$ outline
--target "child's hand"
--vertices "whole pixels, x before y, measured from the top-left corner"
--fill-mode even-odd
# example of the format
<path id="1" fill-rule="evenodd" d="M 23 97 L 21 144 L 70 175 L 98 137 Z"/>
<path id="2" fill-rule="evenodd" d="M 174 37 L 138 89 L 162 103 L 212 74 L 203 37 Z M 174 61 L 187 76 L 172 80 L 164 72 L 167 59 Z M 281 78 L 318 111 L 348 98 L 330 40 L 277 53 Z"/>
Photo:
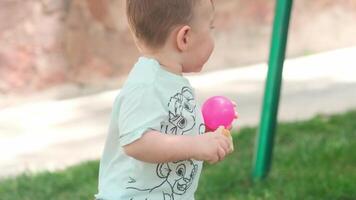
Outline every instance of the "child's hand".
<path id="1" fill-rule="evenodd" d="M 231 144 L 229 138 L 225 136 L 222 132 L 224 129 L 223 125 L 214 132 L 208 132 L 202 135 L 197 136 L 195 145 L 196 144 L 194 148 L 195 154 L 194 159 L 199 160 L 203 160 L 208 162 L 211 164 L 216 163 L 223 160 L 225 156 L 232 152 L 232 147 L 230 146 Z"/>
<path id="2" fill-rule="evenodd" d="M 236 109 L 237 105 L 235 101 L 231 101 L 234 106 L 235 110 L 235 119 L 234 120 L 229 127 L 227 127 L 227 128 L 230 132 L 232 128 L 232 124 L 236 121 L 235 120 L 238 119 L 239 115 L 238 117 L 238 113 Z"/>

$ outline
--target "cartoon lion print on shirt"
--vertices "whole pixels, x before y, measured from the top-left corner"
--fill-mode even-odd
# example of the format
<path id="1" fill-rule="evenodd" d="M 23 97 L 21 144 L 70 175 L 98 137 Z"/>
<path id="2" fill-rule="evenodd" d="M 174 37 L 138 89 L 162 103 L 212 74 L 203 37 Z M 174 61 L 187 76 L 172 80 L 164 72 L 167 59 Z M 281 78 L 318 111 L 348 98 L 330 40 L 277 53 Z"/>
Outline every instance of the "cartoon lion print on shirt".
<path id="1" fill-rule="evenodd" d="M 196 104 L 192 90 L 188 87 L 183 87 L 181 91 L 170 98 L 168 105 L 169 111 L 169 117 L 168 122 L 163 123 L 161 126 L 161 131 L 167 134 L 182 135 L 187 132 L 193 129 L 195 125 L 196 121 L 195 117 L 196 111 Z"/>
<path id="2" fill-rule="evenodd" d="M 198 165 L 191 160 L 184 161 L 180 161 L 168 163 L 162 163 L 157 165 L 156 171 L 157 175 L 162 181 L 157 186 L 150 188 L 145 188 L 145 189 L 133 187 L 129 187 L 125 188 L 139 191 L 142 194 L 138 194 L 139 198 L 130 198 L 130 200 L 174 200 L 177 195 L 182 195 L 186 193 L 186 192 L 192 184 L 195 177 L 198 169 Z M 134 184 L 136 181 L 132 178 L 129 183 Z M 160 194 L 159 195 L 159 199 L 157 199 L 156 193 Z M 155 195 L 155 197 L 151 197 L 151 193 Z"/>
<path id="3" fill-rule="evenodd" d="M 156 186 L 148 188 L 142 188 L 134 187 L 136 180 L 130 177 L 129 186 L 125 189 L 135 190 L 139 192 L 134 198 L 130 198 L 130 200 L 174 200 L 177 196 L 185 194 L 192 184 L 198 170 L 198 165 L 193 162 L 192 160 L 181 161 L 158 164 L 156 170 L 156 175 L 163 181 L 156 184 Z M 169 112 L 169 120 L 161 124 L 161 132 L 166 134 L 183 135 L 187 132 L 193 129 L 196 124 L 196 104 L 193 93 L 191 88 L 187 87 L 183 87 L 181 91 L 171 97 L 168 104 Z M 205 130 L 203 122 L 199 127 L 199 134 L 203 134 Z M 159 199 L 157 199 L 157 193 L 159 193 Z"/>

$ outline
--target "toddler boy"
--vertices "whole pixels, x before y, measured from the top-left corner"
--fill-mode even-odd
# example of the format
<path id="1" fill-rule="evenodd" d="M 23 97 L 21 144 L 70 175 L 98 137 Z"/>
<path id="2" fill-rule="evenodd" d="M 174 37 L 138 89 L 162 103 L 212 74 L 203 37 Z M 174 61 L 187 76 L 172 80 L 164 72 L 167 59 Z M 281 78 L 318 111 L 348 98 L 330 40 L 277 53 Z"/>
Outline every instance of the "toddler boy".
<path id="1" fill-rule="evenodd" d="M 215 133 L 206 131 L 199 105 L 197 104 L 194 90 L 182 73 L 200 72 L 213 51 L 214 45 L 211 32 L 213 28 L 214 9 L 212 0 L 127 0 L 127 14 L 130 28 L 136 44 L 142 55 L 131 71 L 120 93 L 114 103 L 109 132 L 100 164 L 99 183 L 99 192 L 96 196 L 96 200 L 193 200 L 197 187 L 203 161 L 214 163 L 221 161 L 232 151 L 232 144 L 228 137 L 223 135 L 223 127 L 218 128 Z"/>

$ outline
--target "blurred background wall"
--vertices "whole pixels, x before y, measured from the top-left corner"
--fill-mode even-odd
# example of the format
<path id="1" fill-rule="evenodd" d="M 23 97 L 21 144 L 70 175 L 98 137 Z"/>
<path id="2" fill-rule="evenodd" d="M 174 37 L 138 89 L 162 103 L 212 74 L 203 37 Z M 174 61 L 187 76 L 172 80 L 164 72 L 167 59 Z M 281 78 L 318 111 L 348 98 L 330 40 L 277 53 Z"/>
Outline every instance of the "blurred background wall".
<path id="1" fill-rule="evenodd" d="M 127 27 L 123 0 L 0 0 L 0 95 L 24 95 L 66 84 L 72 84 L 82 87 L 94 87 L 102 89 L 111 88 L 119 88 L 129 70 L 139 54 L 134 45 Z M 216 0 L 217 11 L 216 20 L 216 50 L 203 71 L 209 71 L 232 67 L 242 66 L 258 62 L 265 62 L 268 57 L 269 46 L 275 1 L 269 0 Z M 288 57 L 294 57 L 311 54 L 322 51 L 356 45 L 356 0 L 295 0 L 291 24 L 288 51 Z"/>

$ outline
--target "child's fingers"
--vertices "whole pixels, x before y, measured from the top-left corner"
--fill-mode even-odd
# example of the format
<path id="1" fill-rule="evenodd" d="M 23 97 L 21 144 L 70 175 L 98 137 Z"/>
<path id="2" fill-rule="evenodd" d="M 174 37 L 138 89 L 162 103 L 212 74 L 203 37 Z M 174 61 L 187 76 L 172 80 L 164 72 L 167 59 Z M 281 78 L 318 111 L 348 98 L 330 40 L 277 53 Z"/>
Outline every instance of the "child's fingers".
<path id="1" fill-rule="evenodd" d="M 237 111 L 235 110 L 234 116 L 235 114 L 234 119 L 238 119 L 239 115 Z"/>
<path id="2" fill-rule="evenodd" d="M 227 152 L 224 148 L 220 147 L 218 150 L 218 157 L 219 157 L 218 161 L 222 161 L 225 157 L 228 151 Z"/>
<path id="3" fill-rule="evenodd" d="M 229 154 L 234 151 L 233 141 L 230 131 L 226 129 L 225 130 L 224 128 L 223 133 L 225 137 L 225 139 L 228 145 L 227 152 L 226 150 L 227 154 Z"/>
<path id="4" fill-rule="evenodd" d="M 209 165 L 210 164 L 214 164 L 218 162 L 219 160 L 219 156 L 217 155 L 215 156 L 210 160 L 208 160 Z"/>
<path id="5" fill-rule="evenodd" d="M 214 131 L 217 133 L 222 134 L 224 129 L 226 128 L 224 126 L 220 126 Z"/>
<path id="6" fill-rule="evenodd" d="M 225 135 L 221 137 L 222 141 L 221 139 L 220 147 L 223 148 L 226 153 L 229 152 L 230 146 L 230 142 L 226 136 Z"/>
<path id="7" fill-rule="evenodd" d="M 238 114 L 236 110 L 237 104 L 235 101 L 231 100 L 231 102 L 233 105 L 235 109 L 235 114 L 234 118 L 237 119 L 238 118 Z"/>

